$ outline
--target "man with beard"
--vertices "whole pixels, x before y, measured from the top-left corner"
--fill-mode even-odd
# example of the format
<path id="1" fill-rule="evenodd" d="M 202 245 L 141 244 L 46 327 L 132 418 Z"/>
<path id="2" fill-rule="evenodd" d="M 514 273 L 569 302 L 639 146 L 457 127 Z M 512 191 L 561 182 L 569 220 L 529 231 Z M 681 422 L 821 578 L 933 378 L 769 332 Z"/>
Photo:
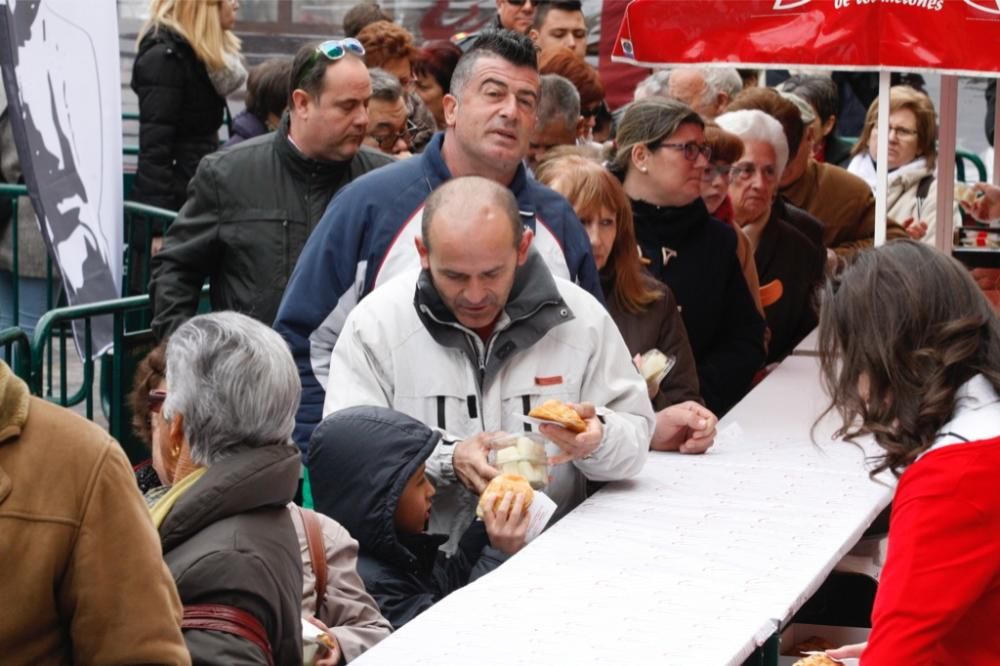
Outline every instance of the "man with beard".
<path id="1" fill-rule="evenodd" d="M 488 178 L 508 188 L 516 198 L 522 224 L 534 231 L 533 247 L 554 275 L 576 281 L 590 293 L 601 299 L 600 285 L 587 236 L 566 199 L 529 177 L 522 162 L 535 126 L 539 86 L 535 49 L 528 37 L 507 31 L 487 31 L 480 36 L 471 50 L 461 59 L 453 75 L 450 93 L 443 98 L 446 131 L 436 134 L 420 155 L 397 163 L 359 179 L 335 198 L 302 252 L 279 309 L 275 327 L 286 339 L 298 364 L 304 390 L 294 439 L 304 448 L 320 416 L 327 385 L 331 353 L 350 310 L 369 292 L 389 279 L 420 264 L 414 244 L 420 232 L 424 201 L 433 189 L 453 177 L 474 175 Z"/>
<path id="2" fill-rule="evenodd" d="M 301 47 L 293 62 L 288 108 L 277 131 L 203 158 L 189 187 L 189 197 L 165 236 L 162 250 L 152 259 L 153 273 L 150 291 L 154 310 L 153 330 L 162 339 L 196 313 L 202 285 L 209 277 L 213 310 L 235 310 L 270 325 L 299 254 L 334 194 L 358 176 L 393 161 L 390 157 L 362 145 L 369 121 L 367 110 L 373 89 L 363 60 L 364 50 L 358 41 L 349 38 Z"/>

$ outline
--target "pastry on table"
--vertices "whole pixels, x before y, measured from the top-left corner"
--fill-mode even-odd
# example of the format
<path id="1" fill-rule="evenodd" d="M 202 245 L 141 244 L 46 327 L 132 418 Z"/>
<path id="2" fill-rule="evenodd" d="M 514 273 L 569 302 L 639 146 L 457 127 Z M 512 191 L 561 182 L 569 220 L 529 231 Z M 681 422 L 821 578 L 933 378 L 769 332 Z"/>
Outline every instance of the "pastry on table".
<path id="1" fill-rule="evenodd" d="M 586 423 L 574 409 L 562 401 L 553 399 L 544 402 L 534 408 L 529 412 L 529 416 L 540 419 L 555 422 L 568 430 L 577 433 L 583 433 L 587 428 Z"/>
<path id="2" fill-rule="evenodd" d="M 493 510 L 494 511 L 508 491 L 523 496 L 523 509 L 527 510 L 532 501 L 534 492 L 526 477 L 515 474 L 500 474 L 492 479 L 485 489 L 480 497 L 476 511 L 477 517 L 482 518 L 487 504 L 487 498 L 491 493 L 495 493 Z"/>

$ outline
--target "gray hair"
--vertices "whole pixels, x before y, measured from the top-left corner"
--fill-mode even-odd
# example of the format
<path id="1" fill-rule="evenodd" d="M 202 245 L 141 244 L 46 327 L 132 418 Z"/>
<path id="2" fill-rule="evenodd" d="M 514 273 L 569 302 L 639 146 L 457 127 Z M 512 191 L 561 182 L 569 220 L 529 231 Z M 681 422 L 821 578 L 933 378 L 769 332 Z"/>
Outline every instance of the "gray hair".
<path id="1" fill-rule="evenodd" d="M 742 79 L 735 68 L 727 67 L 691 67 L 682 69 L 699 72 L 707 85 L 702 99 L 702 103 L 711 103 L 720 92 L 724 92 L 731 99 L 743 89 Z M 636 86 L 633 99 L 639 100 L 654 96 L 668 96 L 669 83 L 671 70 L 659 70 L 650 75 Z"/>
<path id="2" fill-rule="evenodd" d="M 488 203 L 495 205 L 503 210 L 511 225 L 514 238 L 514 246 L 518 247 L 522 240 L 524 228 L 520 214 L 517 200 L 509 189 L 492 180 L 479 176 L 463 176 L 448 180 L 432 192 L 426 199 L 422 215 L 421 238 L 424 247 L 430 252 L 430 235 L 431 227 L 441 210 L 457 206 L 466 213 L 472 205 Z"/>
<path id="3" fill-rule="evenodd" d="M 739 110 L 720 115 L 714 120 L 722 129 L 739 137 L 745 143 L 749 141 L 760 141 L 771 145 L 775 153 L 779 175 L 785 170 L 789 157 L 789 146 L 782 125 L 777 119 L 760 110 Z"/>
<path id="4" fill-rule="evenodd" d="M 537 114 L 539 123 L 537 127 L 543 127 L 548 123 L 558 118 L 562 120 L 567 128 L 575 128 L 580 118 L 580 109 L 581 105 L 579 93 L 573 84 L 567 78 L 554 74 L 547 74 L 540 77 L 539 101 Z"/>
<path id="5" fill-rule="evenodd" d="M 637 101 L 655 96 L 667 97 L 667 91 L 669 80 L 670 70 L 662 69 L 654 72 L 641 81 L 636 87 L 634 93 L 634 100 Z"/>
<path id="6" fill-rule="evenodd" d="M 169 421 L 177 414 L 182 414 L 184 434 L 190 446 L 192 462 L 207 466 L 240 451 L 267 446 L 290 446 L 301 392 L 301 385 L 296 366 L 286 343 L 277 332 L 250 317 L 234 312 L 218 312 L 194 317 L 183 324 L 169 338 L 166 355 L 167 396 L 162 409 L 163 417 Z"/>
<path id="7" fill-rule="evenodd" d="M 403 88 L 397 77 L 380 68 L 370 68 L 368 71 L 371 81 L 372 89 L 372 99 L 375 99 L 391 103 L 396 102 L 403 97 Z"/>
<path id="8" fill-rule="evenodd" d="M 793 92 L 783 90 L 779 88 L 778 93 L 784 98 L 794 104 L 799 112 L 803 125 L 807 127 L 813 123 L 817 117 L 815 110 L 810 103 L 801 96 Z"/>

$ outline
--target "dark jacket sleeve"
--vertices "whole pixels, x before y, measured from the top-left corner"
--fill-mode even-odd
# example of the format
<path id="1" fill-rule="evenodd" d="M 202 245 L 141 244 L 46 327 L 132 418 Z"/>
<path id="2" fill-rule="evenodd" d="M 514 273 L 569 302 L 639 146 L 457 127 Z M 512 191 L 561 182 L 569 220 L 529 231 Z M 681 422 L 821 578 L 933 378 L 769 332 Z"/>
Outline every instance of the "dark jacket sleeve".
<path id="1" fill-rule="evenodd" d="M 987 112 L 985 120 L 985 126 L 987 138 L 990 145 L 994 146 L 995 138 L 994 134 L 995 130 L 996 94 L 997 85 L 995 78 L 988 83 L 986 90 L 986 94 Z"/>
<path id="2" fill-rule="evenodd" d="M 693 401 L 704 404 L 700 389 L 697 368 L 687 333 L 672 290 L 664 284 L 665 293 L 662 301 L 654 307 L 662 308 L 661 325 L 658 338 L 657 348 L 665 354 L 676 359 L 675 365 L 661 383 L 659 392 L 653 400 L 654 410 L 659 411 L 671 405 L 687 401 Z"/>
<path id="3" fill-rule="evenodd" d="M 302 385 L 302 395 L 293 438 L 304 452 L 312 432 L 321 419 L 331 355 L 349 311 L 356 305 L 363 288 L 364 275 L 357 274 L 362 251 L 361 247 L 364 230 L 370 224 L 371 206 L 377 204 L 377 196 L 366 196 L 363 183 L 353 183 L 334 197 L 319 223 L 310 235 L 296 264 L 278 310 L 274 327 L 286 340 L 297 365 Z"/>
<path id="4" fill-rule="evenodd" d="M 135 185 L 136 201 L 176 211 L 177 204 L 173 187 L 174 179 L 174 150 L 178 128 L 183 119 L 184 105 L 184 89 L 186 78 L 184 63 L 173 48 L 164 43 L 159 43 L 148 49 L 138 57 L 133 66 L 132 87 L 137 94 L 139 106 L 139 151 Z"/>
<path id="5" fill-rule="evenodd" d="M 266 631 L 272 650 L 275 664 L 302 664 L 301 625 L 283 626 L 282 613 L 268 600 L 280 599 L 286 594 L 260 557 L 254 553 L 239 551 L 218 551 L 203 557 L 177 577 L 178 589 L 207 590 L 193 598 L 184 598 L 185 604 L 218 604 L 236 607 L 248 613 L 258 620 Z M 268 664 L 267 657 L 257 645 L 231 633 L 207 630 L 184 630 L 184 636 L 194 664 Z M 299 597 L 302 592 L 300 578 Z"/>
<path id="6" fill-rule="evenodd" d="M 224 244 L 219 241 L 220 211 L 217 173 L 213 160 L 207 159 L 202 161 L 188 188 L 189 198 L 166 233 L 162 250 L 152 258 L 152 276 L 150 289 L 153 311 L 152 327 L 155 335 L 161 340 L 196 313 L 202 287 L 206 278 L 223 259 Z"/>
<path id="7" fill-rule="evenodd" d="M 763 366 L 766 356 L 764 342 L 765 321 L 757 310 L 749 291 L 735 253 L 735 236 L 728 251 L 723 256 L 730 256 L 723 296 L 727 317 L 722 332 L 703 356 L 698 366 L 700 388 L 706 406 L 720 418 L 750 390 L 754 375 Z"/>

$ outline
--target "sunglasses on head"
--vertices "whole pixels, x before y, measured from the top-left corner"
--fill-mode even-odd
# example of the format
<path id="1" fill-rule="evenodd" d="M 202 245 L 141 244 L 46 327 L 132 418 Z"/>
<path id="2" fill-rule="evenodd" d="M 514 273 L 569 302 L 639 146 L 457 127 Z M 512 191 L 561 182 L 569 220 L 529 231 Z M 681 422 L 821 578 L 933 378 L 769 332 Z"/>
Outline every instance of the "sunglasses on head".
<path id="1" fill-rule="evenodd" d="M 353 38 L 326 40 L 318 45 L 313 53 L 303 64 L 295 79 L 295 88 L 299 86 L 308 73 L 314 68 L 321 55 L 330 61 L 336 61 L 342 58 L 349 52 L 360 57 L 364 56 L 366 52 L 361 42 Z"/>

